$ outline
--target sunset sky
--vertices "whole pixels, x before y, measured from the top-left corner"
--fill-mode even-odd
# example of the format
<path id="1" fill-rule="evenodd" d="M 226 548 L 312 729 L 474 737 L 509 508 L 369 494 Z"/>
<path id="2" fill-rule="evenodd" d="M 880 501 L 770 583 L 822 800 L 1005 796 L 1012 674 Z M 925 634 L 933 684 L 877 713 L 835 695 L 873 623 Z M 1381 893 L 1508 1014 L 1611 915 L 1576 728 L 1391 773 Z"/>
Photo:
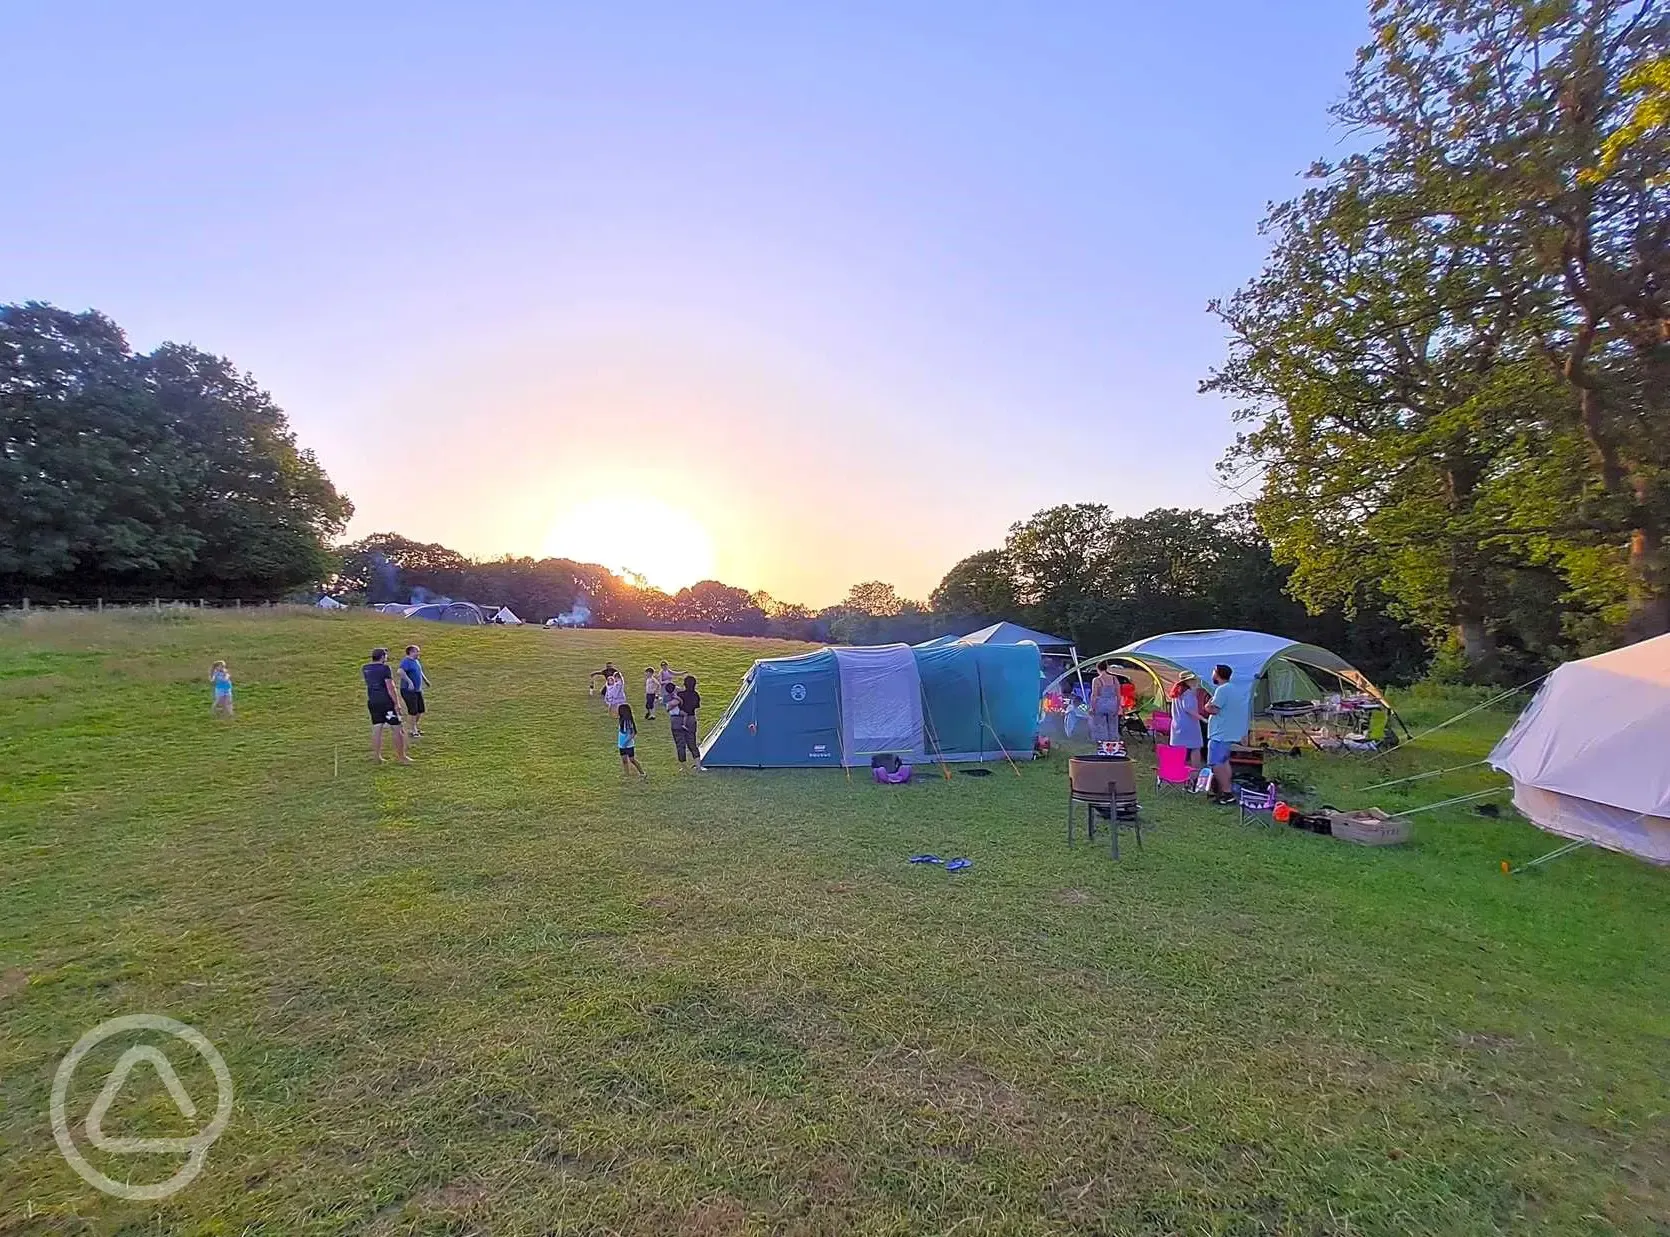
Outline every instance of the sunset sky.
<path id="1" fill-rule="evenodd" d="M 0 216 L 0 301 L 35 299 L 110 313 L 141 349 L 174 338 L 229 356 L 256 375 L 358 509 L 349 536 L 391 530 L 479 555 L 562 553 L 641 571 L 668 588 L 704 575 L 816 605 L 836 600 L 853 581 L 882 578 L 921 598 L 959 557 L 999 543 L 1008 524 L 1058 501 L 1102 501 L 1123 512 L 1230 502 L 1212 467 L 1233 434 L 1225 407 L 1194 392 L 1224 344 L 1204 305 L 1256 273 L 1263 206 L 1300 188 L 1296 173 L 1342 140 L 1327 118 L 1368 20 L 1353 3 L 699 5 L 430 4 L 245 6 L 158 4 L 7 5 L 0 13 L 0 73 L 11 104 Z"/>

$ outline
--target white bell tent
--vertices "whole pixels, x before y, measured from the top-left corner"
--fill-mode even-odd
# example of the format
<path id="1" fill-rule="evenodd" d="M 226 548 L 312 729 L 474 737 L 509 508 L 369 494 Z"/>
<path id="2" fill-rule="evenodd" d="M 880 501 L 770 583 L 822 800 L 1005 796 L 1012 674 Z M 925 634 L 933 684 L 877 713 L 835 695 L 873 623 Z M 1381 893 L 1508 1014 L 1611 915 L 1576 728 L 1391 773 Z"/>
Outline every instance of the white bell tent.
<path id="1" fill-rule="evenodd" d="M 1594 657 L 1568 663 L 1555 670 L 1488 758 L 1491 766 L 1513 778 L 1513 805 L 1541 829 L 1583 844 L 1592 844 L 1634 855 L 1654 863 L 1670 865 L 1670 695 L 1670 635 L 1664 635 Z"/>

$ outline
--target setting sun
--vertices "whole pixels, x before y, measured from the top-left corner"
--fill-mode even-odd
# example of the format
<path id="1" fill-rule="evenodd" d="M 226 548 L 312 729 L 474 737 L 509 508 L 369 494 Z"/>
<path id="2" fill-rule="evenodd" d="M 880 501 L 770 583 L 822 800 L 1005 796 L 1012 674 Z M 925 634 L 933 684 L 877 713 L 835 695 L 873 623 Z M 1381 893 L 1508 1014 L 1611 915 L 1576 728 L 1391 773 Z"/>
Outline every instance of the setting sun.
<path id="1" fill-rule="evenodd" d="M 708 531 L 692 516 L 657 498 L 625 495 L 617 499 L 598 499 L 570 509 L 554 526 L 543 548 L 547 555 L 600 565 L 622 574 L 640 576 L 651 585 L 671 593 L 712 576 L 714 569 L 714 544 Z"/>

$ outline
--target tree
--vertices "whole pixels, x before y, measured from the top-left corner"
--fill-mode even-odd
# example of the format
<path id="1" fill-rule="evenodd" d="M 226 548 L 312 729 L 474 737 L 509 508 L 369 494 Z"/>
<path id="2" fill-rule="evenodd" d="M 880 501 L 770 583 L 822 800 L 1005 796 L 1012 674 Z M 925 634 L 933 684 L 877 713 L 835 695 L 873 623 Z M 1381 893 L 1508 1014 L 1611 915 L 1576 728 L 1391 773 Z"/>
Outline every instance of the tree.
<path id="1" fill-rule="evenodd" d="M 1437 231 L 1461 262 L 1477 267 L 1501 261 L 1505 284 L 1521 289 L 1504 349 L 1513 356 L 1541 357 L 1570 389 L 1575 399 L 1540 428 L 1551 437 L 1575 432 L 1587 449 L 1588 498 L 1577 515 L 1612 536 L 1623 571 L 1629 626 L 1638 636 L 1670 629 L 1670 582 L 1664 534 L 1670 515 L 1670 302 L 1665 299 L 1670 270 L 1670 127 L 1651 122 L 1659 99 L 1652 91 L 1670 34 L 1670 16 L 1656 0 L 1380 0 L 1372 44 L 1363 51 L 1338 119 L 1380 143 L 1336 170 L 1356 183 L 1366 208 L 1387 222 L 1403 219 Z"/>
<path id="2" fill-rule="evenodd" d="M 1106 507 L 1098 504 L 1072 504 L 1046 509 L 1011 527 L 1004 550 L 1012 568 L 1016 600 L 1038 621 L 1071 638 L 1104 624 L 1104 614 L 1118 584 L 1107 575 L 1108 542 L 1114 518 Z"/>
<path id="3" fill-rule="evenodd" d="M 185 346 L 166 343 L 141 361 L 141 371 L 165 419 L 197 457 L 185 503 L 184 521 L 199 532 L 199 543 L 184 585 L 188 593 L 227 597 L 269 597 L 297 583 L 324 580 L 334 560 L 324 546 L 345 526 L 353 507 L 334 489 L 312 452 L 299 449 L 282 412 L 248 375 L 238 373 L 228 361 Z"/>
<path id="4" fill-rule="evenodd" d="M 445 596 L 461 595 L 465 590 L 465 572 L 473 565 L 465 556 L 436 543 L 419 543 L 395 533 L 376 533 L 337 550 L 337 588 L 365 593 L 372 604 L 406 601 L 419 590 Z"/>
<path id="5" fill-rule="evenodd" d="M 327 573 L 326 539 L 339 533 L 352 510 L 310 454 L 298 448 L 282 413 L 248 376 L 238 374 L 227 361 L 169 343 L 147 356 L 134 355 L 117 325 L 96 312 L 76 314 L 32 303 L 0 307 L 0 588 L 11 594 L 33 592 L 72 598 L 177 595 L 276 597 Z"/>
<path id="6" fill-rule="evenodd" d="M 1231 449 L 1225 471 L 1247 469 L 1263 476 L 1263 491 L 1254 509 L 1279 559 L 1295 568 L 1288 587 L 1315 612 L 1349 604 L 1366 589 L 1386 592 L 1407 619 L 1435 632 L 1452 632 L 1478 678 L 1496 674 L 1501 609 L 1493 600 L 1510 572 L 1524 564 L 1523 548 L 1493 542 L 1522 500 L 1564 483 L 1572 474 L 1544 467 L 1548 444 L 1526 411 L 1564 398 L 1556 378 L 1541 361 L 1502 357 L 1506 340 L 1529 290 L 1505 275 L 1505 261 L 1473 262 L 1433 226 L 1394 217 L 1389 223 L 1366 206 L 1356 174 L 1348 173 L 1271 212 L 1274 247 L 1263 274 L 1231 299 L 1212 306 L 1231 329 L 1230 359 L 1202 387 L 1237 399 L 1236 419 L 1258 424 Z"/>
<path id="7" fill-rule="evenodd" d="M 962 559 L 951 568 L 930 595 L 930 607 L 935 613 L 976 617 L 1000 617 L 1014 613 L 1017 609 L 1013 567 L 1005 550 L 999 549 L 982 551 Z"/>
<path id="8" fill-rule="evenodd" d="M 1670 443 L 1663 407 L 1664 315 L 1658 296 L 1670 233 L 1663 192 L 1650 184 L 1666 160 L 1664 134 L 1648 126 L 1597 174 L 1603 144 L 1627 122 L 1626 80 L 1668 33 L 1654 2 L 1533 4 L 1507 0 L 1379 0 L 1373 44 L 1363 50 L 1338 119 L 1373 143 L 1360 153 L 1311 169 L 1318 186 L 1271 212 L 1272 254 L 1263 274 L 1217 310 L 1233 331 L 1230 360 L 1204 384 L 1239 401 L 1238 416 L 1258 425 L 1231 450 L 1229 467 L 1249 466 L 1264 483 L 1256 510 L 1300 597 L 1317 610 L 1383 587 L 1407 619 L 1451 633 L 1477 675 L 1488 676 L 1504 637 L 1525 648 L 1544 638 L 1546 607 L 1527 606 L 1527 582 L 1560 572 L 1573 627 L 1626 612 L 1639 630 L 1662 630 L 1669 620 L 1663 542 Z"/>
<path id="9" fill-rule="evenodd" d="M 843 604 L 845 609 L 861 614 L 877 617 L 890 617 L 900 614 L 903 604 L 892 584 L 876 581 L 852 585 Z"/>
<path id="10" fill-rule="evenodd" d="M 709 580 L 681 590 L 674 599 L 678 621 L 717 632 L 748 635 L 764 634 L 766 618 L 747 591 Z"/>

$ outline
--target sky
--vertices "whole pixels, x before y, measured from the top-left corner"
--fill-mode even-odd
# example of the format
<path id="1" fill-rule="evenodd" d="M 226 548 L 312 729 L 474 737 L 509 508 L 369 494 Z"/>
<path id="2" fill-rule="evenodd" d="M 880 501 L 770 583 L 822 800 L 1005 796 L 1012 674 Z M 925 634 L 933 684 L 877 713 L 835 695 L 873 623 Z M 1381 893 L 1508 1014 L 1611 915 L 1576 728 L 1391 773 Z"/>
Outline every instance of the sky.
<path id="1" fill-rule="evenodd" d="M 837 601 L 852 582 L 882 579 L 921 599 L 960 557 L 1000 544 L 1009 525 L 1058 502 L 1103 502 L 1119 513 L 1232 503 L 1213 467 L 1235 434 L 1227 406 L 1195 389 L 1226 348 L 1206 305 L 1256 275 L 1265 248 L 1256 228 L 1268 202 L 1294 195 L 1311 160 L 1339 151 L 1344 136 L 1328 117 L 1368 23 L 1363 3 L 955 3 L 226 5 L 156 2 L 0 5 L 0 70 L 10 117 L 0 180 L 0 299 L 105 311 L 142 351 L 172 339 L 229 357 L 257 377 L 356 508 L 348 537 L 390 530 L 480 556 L 566 554 L 636 571 L 671 589 L 705 576 L 816 606 Z"/>

